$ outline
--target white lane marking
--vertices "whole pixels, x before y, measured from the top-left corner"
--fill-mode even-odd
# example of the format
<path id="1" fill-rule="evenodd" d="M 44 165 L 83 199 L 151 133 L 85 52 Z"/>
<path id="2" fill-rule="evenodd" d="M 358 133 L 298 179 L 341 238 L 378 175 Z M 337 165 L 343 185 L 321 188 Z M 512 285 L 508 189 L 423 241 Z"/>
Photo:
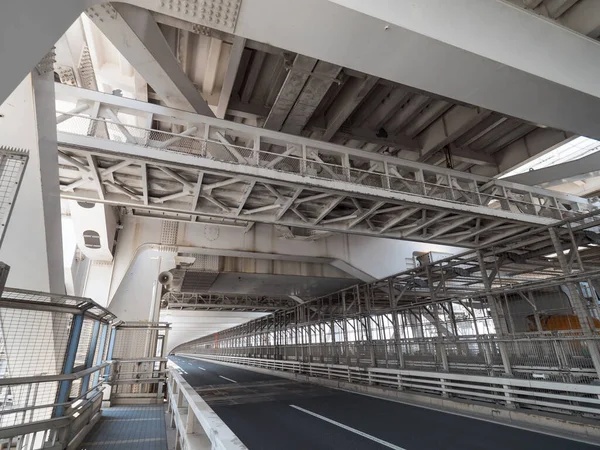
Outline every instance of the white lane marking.
<path id="1" fill-rule="evenodd" d="M 395 445 L 371 435 L 358 430 L 323 416 L 295 405 L 290 405 L 290 407 L 308 414 L 332 424 L 365 438 L 369 439 L 382 445 L 389 448 L 396 450 L 407 450 L 403 448 Z"/>
<path id="2" fill-rule="evenodd" d="M 557 433 L 551 430 L 542 430 L 524 425 L 520 425 L 489 419 L 486 418 L 434 407 L 421 405 L 417 403 L 395 399 L 380 397 L 376 395 L 339 388 L 334 388 L 334 389 L 353 394 L 369 397 L 380 400 L 397 403 L 405 405 L 433 411 L 440 413 L 453 415 L 463 417 L 469 419 L 482 421 L 491 423 L 491 424 L 513 428 L 535 433 L 547 435 L 558 438 L 587 444 L 600 447 L 600 444 L 592 441 L 574 436 Z"/>
<path id="3" fill-rule="evenodd" d="M 202 367 L 198 366 L 198 369 L 205 371 L 206 369 Z"/>
<path id="4" fill-rule="evenodd" d="M 231 379 L 220 375 L 218 376 L 224 379 L 233 383 L 237 383 L 237 381 Z"/>
<path id="5" fill-rule="evenodd" d="M 175 367 L 180 373 L 188 374 L 189 373 L 185 371 L 182 367 L 177 364 L 173 362 L 172 363 Z"/>

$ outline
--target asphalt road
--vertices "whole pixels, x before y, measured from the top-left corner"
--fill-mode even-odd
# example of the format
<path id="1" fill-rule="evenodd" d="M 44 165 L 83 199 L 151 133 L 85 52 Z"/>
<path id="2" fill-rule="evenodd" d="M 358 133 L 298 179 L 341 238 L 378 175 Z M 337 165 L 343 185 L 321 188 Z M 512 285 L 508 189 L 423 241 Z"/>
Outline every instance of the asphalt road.
<path id="1" fill-rule="evenodd" d="M 380 399 L 295 382 L 215 363 L 173 356 L 172 360 L 184 370 L 183 376 L 192 386 L 197 388 L 214 410 L 250 450 L 390 449 L 406 450 L 599 450 L 600 446 L 596 446 L 484 421 Z"/>
<path id="2" fill-rule="evenodd" d="M 229 385 L 233 383 L 247 383 L 276 380 L 278 381 L 282 378 L 242 369 L 235 368 L 224 365 L 206 361 L 201 361 L 177 356 L 173 356 L 168 358 L 179 367 L 184 378 L 192 387 L 196 387 L 218 385 Z"/>

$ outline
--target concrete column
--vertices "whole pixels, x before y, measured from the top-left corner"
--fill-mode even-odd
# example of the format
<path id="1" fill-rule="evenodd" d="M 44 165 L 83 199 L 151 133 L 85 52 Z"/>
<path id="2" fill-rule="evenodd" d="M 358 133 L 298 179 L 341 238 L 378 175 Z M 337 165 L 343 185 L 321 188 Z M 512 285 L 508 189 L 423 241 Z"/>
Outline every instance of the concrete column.
<path id="1" fill-rule="evenodd" d="M 9 97 L 0 107 L 0 133 L 3 145 L 29 150 L 29 160 L 0 252 L 0 260 L 10 265 L 11 269 L 7 282 L 8 287 L 36 290 L 61 294 L 65 292 L 64 272 L 62 250 L 61 210 L 60 206 L 53 70 L 51 57 L 47 57 L 31 74 L 27 76 Z"/>

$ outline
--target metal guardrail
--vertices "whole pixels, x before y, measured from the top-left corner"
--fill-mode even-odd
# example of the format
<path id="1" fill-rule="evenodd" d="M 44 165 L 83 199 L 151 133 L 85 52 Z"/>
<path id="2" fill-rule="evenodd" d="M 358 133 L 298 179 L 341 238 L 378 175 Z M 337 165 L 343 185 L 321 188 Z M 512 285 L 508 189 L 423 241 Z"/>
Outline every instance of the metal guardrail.
<path id="1" fill-rule="evenodd" d="M 190 354 L 180 353 L 186 357 L 211 359 L 272 370 L 307 375 L 307 376 L 358 384 L 376 385 L 395 389 L 474 401 L 499 404 L 503 406 L 549 411 L 566 414 L 589 415 L 600 418 L 600 385 L 587 385 L 507 378 L 419 371 L 339 365 L 253 358 Z"/>
<path id="2" fill-rule="evenodd" d="M 181 375 L 174 370 L 170 370 L 168 378 L 168 409 L 171 419 L 170 423 L 171 427 L 176 429 L 176 448 L 189 449 L 237 450 L 247 450 L 247 448 L 231 430 L 217 415 L 192 387 L 185 381 Z"/>
<path id="3" fill-rule="evenodd" d="M 147 404 L 152 403 L 161 404 L 164 399 L 164 386 L 167 380 L 166 358 L 158 357 L 154 358 L 148 358 L 111 361 L 111 371 L 107 382 L 110 386 L 110 399 L 111 405 L 128 404 Z"/>
<path id="4" fill-rule="evenodd" d="M 164 399 L 164 386 L 166 382 L 166 359 L 156 355 L 157 348 L 164 350 L 168 324 L 140 324 L 119 322 L 113 314 L 89 299 L 16 289 L 4 289 L 0 301 L 0 449 L 76 449 L 87 433 L 99 419 L 103 400 L 119 403 L 162 403 Z"/>

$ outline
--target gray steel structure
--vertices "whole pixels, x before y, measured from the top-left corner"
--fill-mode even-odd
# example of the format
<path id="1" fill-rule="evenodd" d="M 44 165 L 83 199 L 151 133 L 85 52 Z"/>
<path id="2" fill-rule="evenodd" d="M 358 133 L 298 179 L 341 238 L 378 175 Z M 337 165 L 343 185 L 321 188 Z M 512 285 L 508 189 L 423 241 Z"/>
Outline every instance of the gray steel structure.
<path id="1" fill-rule="evenodd" d="M 280 298 L 248 295 L 197 293 L 168 292 L 163 295 L 161 302 L 161 307 L 168 309 L 193 310 L 238 311 L 270 312 L 288 308 L 297 303 L 288 298 Z"/>

